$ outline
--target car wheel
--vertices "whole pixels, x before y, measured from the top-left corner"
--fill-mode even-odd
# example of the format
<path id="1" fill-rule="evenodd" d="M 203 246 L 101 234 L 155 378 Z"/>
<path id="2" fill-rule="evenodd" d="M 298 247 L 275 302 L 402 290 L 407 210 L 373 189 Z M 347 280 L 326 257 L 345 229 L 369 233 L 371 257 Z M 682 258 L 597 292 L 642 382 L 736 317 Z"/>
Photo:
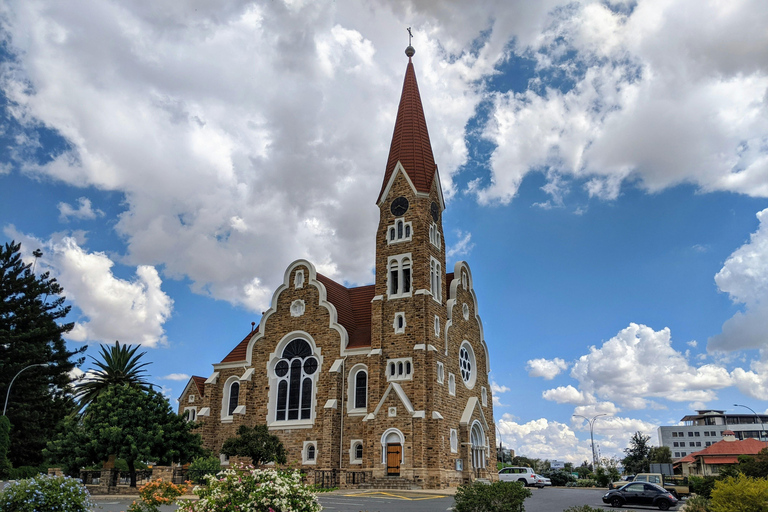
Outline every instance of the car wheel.
<path id="1" fill-rule="evenodd" d="M 660 500 L 658 504 L 659 509 L 664 511 L 669 510 L 670 506 L 670 503 L 666 500 Z"/>
<path id="2" fill-rule="evenodd" d="M 623 504 L 621 498 L 617 497 L 613 497 L 611 501 L 611 506 L 614 507 L 620 508 Z"/>
<path id="3" fill-rule="evenodd" d="M 522 483 L 524 487 L 527 487 L 528 485 L 527 480 L 523 479 L 519 479 L 518 482 Z"/>

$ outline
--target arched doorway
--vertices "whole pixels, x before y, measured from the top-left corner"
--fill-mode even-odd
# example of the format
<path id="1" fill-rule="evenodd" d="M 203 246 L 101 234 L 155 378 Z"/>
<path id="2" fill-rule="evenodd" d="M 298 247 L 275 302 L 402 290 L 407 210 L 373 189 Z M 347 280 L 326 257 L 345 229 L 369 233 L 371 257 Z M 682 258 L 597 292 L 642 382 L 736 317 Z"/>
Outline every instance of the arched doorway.
<path id="1" fill-rule="evenodd" d="M 404 436 L 398 429 L 388 429 L 382 436 L 381 440 L 382 446 L 383 461 L 386 465 L 387 470 L 386 473 L 387 476 L 399 476 L 402 464 L 404 459 L 403 452 Z"/>
<path id="2" fill-rule="evenodd" d="M 477 421 L 473 423 L 470 433 L 471 451 L 471 456 L 473 468 L 477 471 L 485 469 L 487 465 L 486 456 L 486 448 L 485 435 L 482 427 L 480 423 Z"/>

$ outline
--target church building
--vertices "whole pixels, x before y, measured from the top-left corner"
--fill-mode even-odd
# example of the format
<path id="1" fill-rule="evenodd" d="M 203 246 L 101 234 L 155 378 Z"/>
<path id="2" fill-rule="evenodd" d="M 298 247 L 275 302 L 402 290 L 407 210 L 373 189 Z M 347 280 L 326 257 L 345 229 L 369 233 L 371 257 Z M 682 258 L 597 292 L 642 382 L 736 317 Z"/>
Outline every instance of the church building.
<path id="1" fill-rule="evenodd" d="M 375 284 L 349 288 L 319 273 L 311 262 L 297 259 L 285 271 L 284 276 L 258 326 L 216 364 L 210 377 L 192 377 L 180 398 L 179 412 L 198 422 L 204 445 L 218 454 L 226 438 L 233 437 L 240 425 L 265 424 L 285 445 L 289 464 L 307 471 L 318 479 L 333 475 L 333 486 L 444 488 L 477 479 L 495 480 L 495 428 L 489 379 L 490 361 L 469 264 L 459 260 L 448 273 L 442 221 L 445 205 L 412 61 L 415 50 L 407 47 L 408 62 L 390 150 L 379 195 L 375 200 L 381 215 L 375 235 Z"/>

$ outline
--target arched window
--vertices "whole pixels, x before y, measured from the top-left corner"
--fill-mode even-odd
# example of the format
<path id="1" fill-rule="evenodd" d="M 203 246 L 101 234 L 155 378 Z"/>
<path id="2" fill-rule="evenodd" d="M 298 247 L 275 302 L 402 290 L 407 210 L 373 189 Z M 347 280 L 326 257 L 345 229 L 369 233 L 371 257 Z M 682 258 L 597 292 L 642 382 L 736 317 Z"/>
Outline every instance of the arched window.
<path id="1" fill-rule="evenodd" d="M 398 221 L 397 224 L 397 238 L 399 239 L 403 238 L 403 231 L 404 225 L 403 221 Z"/>
<path id="2" fill-rule="evenodd" d="M 307 450 L 307 460 L 310 461 L 314 461 L 315 459 L 315 449 L 314 445 L 308 445 Z"/>
<path id="3" fill-rule="evenodd" d="M 231 383 L 229 390 L 229 402 L 227 412 L 227 416 L 232 416 L 234 412 L 238 405 L 239 399 L 239 382 L 235 381 L 236 382 Z"/>
<path id="4" fill-rule="evenodd" d="M 388 291 L 390 296 L 401 296 L 405 294 L 410 294 L 411 290 L 411 263 L 410 254 L 394 256 L 389 259 L 388 267 L 389 273 Z"/>
<path id="5" fill-rule="evenodd" d="M 355 460 L 362 460 L 363 456 L 363 448 L 362 443 L 360 443 L 355 446 L 355 452 L 354 454 Z"/>
<path id="6" fill-rule="evenodd" d="M 318 368 L 318 361 L 312 354 L 311 347 L 307 341 L 300 339 L 294 339 L 284 348 L 281 359 L 277 363 L 274 370 L 277 381 L 276 421 L 295 420 L 311 419 L 313 392 L 313 376 Z"/>
<path id="7" fill-rule="evenodd" d="M 430 290 L 432 294 L 433 298 L 439 302 L 442 302 L 442 278 L 441 265 L 436 259 L 432 258 L 430 262 Z"/>
<path id="8" fill-rule="evenodd" d="M 355 379 L 355 385 L 354 408 L 365 408 L 367 400 L 367 374 L 363 369 L 357 372 Z"/>
<path id="9" fill-rule="evenodd" d="M 412 236 L 412 223 L 404 221 L 402 218 L 397 218 L 392 225 L 388 226 L 385 239 L 389 245 L 396 243 L 411 241 Z"/>
<path id="10" fill-rule="evenodd" d="M 485 451 L 485 436 L 481 426 L 477 421 L 472 425 L 470 436 L 473 467 L 477 469 L 484 468 L 486 467 Z"/>

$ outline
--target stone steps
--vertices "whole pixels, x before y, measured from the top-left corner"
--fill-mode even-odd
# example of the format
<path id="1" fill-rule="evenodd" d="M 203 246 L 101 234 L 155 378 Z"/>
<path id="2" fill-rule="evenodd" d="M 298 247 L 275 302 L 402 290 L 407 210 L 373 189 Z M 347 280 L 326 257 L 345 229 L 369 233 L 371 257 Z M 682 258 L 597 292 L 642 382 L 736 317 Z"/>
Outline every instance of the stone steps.
<path id="1" fill-rule="evenodd" d="M 360 484 L 357 488 L 364 489 L 386 489 L 409 490 L 419 490 L 423 487 L 410 480 L 399 477 L 383 477 L 381 478 L 375 478 L 370 482 L 364 484 Z"/>

